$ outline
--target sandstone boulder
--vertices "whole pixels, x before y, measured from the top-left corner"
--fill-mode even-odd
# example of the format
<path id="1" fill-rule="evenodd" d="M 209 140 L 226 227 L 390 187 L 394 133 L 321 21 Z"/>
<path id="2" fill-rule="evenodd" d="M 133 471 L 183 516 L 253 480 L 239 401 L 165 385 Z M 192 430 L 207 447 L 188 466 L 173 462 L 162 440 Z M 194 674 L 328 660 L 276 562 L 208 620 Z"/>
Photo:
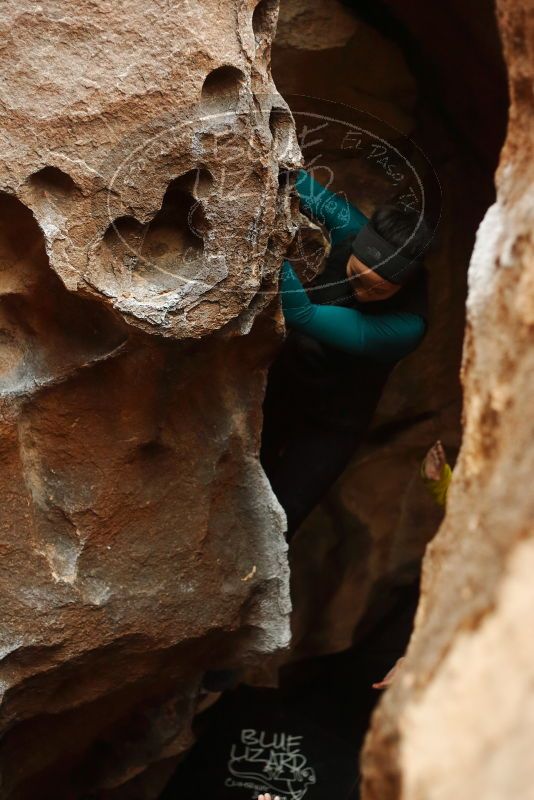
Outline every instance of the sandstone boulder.
<path id="1" fill-rule="evenodd" d="M 0 261 L 0 420 L 1 434 L 0 590 L 1 798 L 108 796 L 156 795 L 160 764 L 171 764 L 187 745 L 204 671 L 250 663 L 289 644 L 288 574 L 283 514 L 258 463 L 265 372 L 281 328 L 276 312 L 259 327 L 253 321 L 276 293 L 278 265 L 299 220 L 279 171 L 297 167 L 300 161 L 291 114 L 272 82 L 269 47 L 276 23 L 276 3 L 138 3 L 83 2 L 77 5 L 52 0 L 41 5 L 6 2 L 0 12 L 3 74 Z"/>

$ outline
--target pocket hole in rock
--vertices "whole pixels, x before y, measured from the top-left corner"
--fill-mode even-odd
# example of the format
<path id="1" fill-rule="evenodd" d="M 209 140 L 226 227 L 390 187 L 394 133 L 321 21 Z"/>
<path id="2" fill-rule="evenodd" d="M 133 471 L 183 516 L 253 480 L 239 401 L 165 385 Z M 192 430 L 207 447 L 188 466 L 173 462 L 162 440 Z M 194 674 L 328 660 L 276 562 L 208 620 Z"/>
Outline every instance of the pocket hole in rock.
<path id="1" fill-rule="evenodd" d="M 297 174 L 295 170 L 289 170 L 284 168 L 280 168 L 278 174 L 278 184 L 280 190 L 290 190 L 294 185 L 296 181 Z"/>
<path id="2" fill-rule="evenodd" d="M 270 113 L 269 120 L 269 126 L 273 139 L 277 142 L 284 139 L 288 139 L 290 135 L 293 135 L 293 127 L 294 125 L 291 113 L 286 109 L 282 107 L 273 106 Z"/>
<path id="3" fill-rule="evenodd" d="M 252 20 L 252 26 L 256 41 L 259 41 L 274 32 L 278 10 L 278 3 L 274 0 L 260 0 L 254 10 Z"/>
<path id="4" fill-rule="evenodd" d="M 189 171 L 176 180 L 178 185 L 185 191 L 189 192 L 194 198 L 201 199 L 208 197 L 210 194 L 214 184 L 214 179 L 212 173 L 206 168 L 200 166 Z"/>
<path id="5" fill-rule="evenodd" d="M 32 174 L 29 179 L 29 184 L 44 195 L 49 194 L 59 199 L 66 199 L 72 196 L 78 189 L 77 185 L 71 177 L 67 173 L 55 166 L 47 166 Z"/>
<path id="6" fill-rule="evenodd" d="M 245 77 L 243 72 L 235 67 L 227 65 L 218 68 L 209 73 L 204 82 L 201 94 L 201 107 L 203 111 L 213 113 L 219 112 L 220 113 L 234 111 L 237 107 L 239 100 L 241 86 L 243 85 Z"/>
<path id="7" fill-rule="evenodd" d="M 0 375 L 0 395 L 30 395 L 45 385 L 55 383 L 91 363 L 105 358 L 125 341 L 123 326 L 104 306 L 90 299 L 68 291 L 49 264 L 44 235 L 32 211 L 16 197 L 0 192 L 0 217 L 4 223 L 0 230 Z"/>
<path id="8" fill-rule="evenodd" d="M 108 226 L 103 241 L 106 248 L 116 262 L 115 271 L 125 269 L 129 275 L 134 275 L 140 282 L 144 282 L 157 291 L 179 288 L 186 281 L 195 278 L 201 265 L 204 246 L 204 237 L 209 227 L 200 201 L 184 188 L 184 183 L 194 182 L 194 175 L 187 174 L 171 181 L 164 196 L 161 208 L 149 223 L 143 224 L 130 215 L 119 218 Z"/>
<path id="9" fill-rule="evenodd" d="M 273 106 L 269 116 L 269 124 L 277 159 L 283 163 L 290 160 L 294 149 L 295 141 L 295 128 L 293 118 L 290 112 L 283 107 Z"/>

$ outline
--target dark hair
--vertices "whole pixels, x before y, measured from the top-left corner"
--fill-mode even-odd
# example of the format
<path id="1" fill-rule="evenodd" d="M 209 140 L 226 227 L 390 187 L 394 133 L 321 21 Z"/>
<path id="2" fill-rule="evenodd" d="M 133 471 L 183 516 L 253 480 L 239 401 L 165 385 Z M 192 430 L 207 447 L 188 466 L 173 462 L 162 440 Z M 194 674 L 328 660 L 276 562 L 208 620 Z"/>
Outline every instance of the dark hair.
<path id="1" fill-rule="evenodd" d="M 423 256 L 431 237 L 430 231 L 424 219 L 420 221 L 414 236 L 410 238 L 420 219 L 420 213 L 414 210 L 403 210 L 397 206 L 389 204 L 380 207 L 372 214 L 371 223 L 374 230 L 390 244 L 402 249 L 402 254 L 414 258 Z"/>

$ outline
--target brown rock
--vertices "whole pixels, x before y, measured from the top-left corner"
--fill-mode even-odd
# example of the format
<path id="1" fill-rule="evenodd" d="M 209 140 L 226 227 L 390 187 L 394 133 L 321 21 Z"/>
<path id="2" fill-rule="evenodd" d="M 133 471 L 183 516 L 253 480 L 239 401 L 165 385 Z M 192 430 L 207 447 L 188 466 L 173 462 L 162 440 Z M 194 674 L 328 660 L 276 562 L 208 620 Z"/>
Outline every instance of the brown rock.
<path id="1" fill-rule="evenodd" d="M 246 665 L 289 644 L 289 601 L 284 519 L 257 459 L 265 372 L 277 338 L 273 319 L 254 325 L 258 312 L 273 300 L 279 263 L 298 221 L 278 171 L 299 165 L 293 121 L 271 78 L 268 60 L 277 7 L 267 2 L 254 3 L 111 3 L 102 0 L 74 5 L 62 2 L 5 4 L 0 11 L 3 71 L 0 265 L 0 415 L 1 443 L 0 582 L 1 798 L 78 798 L 92 791 L 99 797 L 153 797 L 177 755 L 191 743 L 190 724 L 205 670 Z"/>
<path id="2" fill-rule="evenodd" d="M 461 796 L 490 800 L 531 799 L 533 780 L 531 748 L 534 725 L 533 693 L 534 663 L 529 615 L 534 599 L 532 576 L 534 503 L 529 478 L 533 471 L 532 378 L 534 374 L 532 294 L 534 266 L 532 235 L 532 185 L 534 176 L 531 131 L 533 111 L 532 95 L 524 88 L 532 83 L 532 59 L 525 42 L 532 41 L 532 21 L 528 3 L 502 1 L 498 5 L 500 27 L 509 74 L 511 101 L 509 131 L 497 174 L 497 201 L 488 211 L 480 227 L 469 271 L 468 324 L 463 356 L 464 410 L 464 437 L 450 495 L 446 519 L 425 557 L 422 596 L 414 633 L 402 672 L 376 713 L 365 751 L 363 796 L 367 800 L 440 800 Z"/>
<path id="3" fill-rule="evenodd" d="M 270 109 L 287 107 L 274 86 L 269 69 L 269 55 L 264 46 L 274 32 L 276 10 L 253 17 L 253 8 L 227 6 L 222 17 L 212 24 L 218 5 L 186 3 L 178 8 L 130 3 L 118 19 L 111 4 L 83 4 L 74 10 L 59 3 L 36 9 L 31 4 L 3 9 L 3 59 L 6 84 L 3 125 L 5 149 L 3 188 L 17 195 L 34 213 L 44 234 L 51 265 L 69 289 L 89 292 L 121 313 L 132 325 L 173 338 L 199 337 L 230 321 L 255 296 L 262 281 L 271 280 L 278 264 L 266 246 L 270 231 L 280 227 L 276 201 L 280 144 L 269 127 Z M 285 142 L 283 157 L 295 165 L 300 157 L 295 142 Z M 211 312 L 205 316 L 198 309 L 208 301 Z"/>

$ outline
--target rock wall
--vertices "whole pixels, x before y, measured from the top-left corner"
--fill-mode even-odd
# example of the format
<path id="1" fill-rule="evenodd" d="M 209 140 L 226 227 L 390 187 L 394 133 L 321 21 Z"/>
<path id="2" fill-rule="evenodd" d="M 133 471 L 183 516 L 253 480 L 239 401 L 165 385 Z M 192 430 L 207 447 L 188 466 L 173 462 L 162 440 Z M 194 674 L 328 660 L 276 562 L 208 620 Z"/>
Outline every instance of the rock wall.
<path id="1" fill-rule="evenodd" d="M 532 400 L 534 368 L 533 328 L 534 244 L 532 239 L 534 159 L 531 134 L 534 110 L 532 94 L 533 62 L 533 25 L 530 4 L 521 1 L 498 0 L 497 11 L 508 71 L 511 102 L 508 133 L 497 173 L 497 201 L 489 209 L 479 229 L 469 271 L 468 322 L 463 357 L 464 435 L 444 523 L 425 555 L 422 595 L 410 648 L 399 679 L 386 694 L 375 715 L 365 749 L 363 796 L 366 800 L 445 800 L 455 797 L 474 797 L 484 800 L 532 799 L 534 778 L 531 751 L 534 727 L 534 658 L 530 622 L 534 596 L 532 580 L 534 499 L 529 482 L 534 466 Z"/>
<path id="2" fill-rule="evenodd" d="M 205 670 L 252 662 L 289 644 L 288 574 L 283 515 L 257 462 L 265 372 L 281 329 L 277 313 L 254 325 L 258 312 L 273 300 L 279 263 L 296 225 L 296 212 L 278 172 L 301 162 L 291 118 L 270 74 L 270 45 L 278 12 L 275 2 L 126 2 L 119 4 L 49 0 L 41 4 L 7 2 L 0 9 L 3 72 L 0 261 L 0 554 L 1 798 L 154 797 L 164 776 L 157 764 L 172 765 L 190 741 L 189 724 L 196 707 L 200 682 Z"/>

